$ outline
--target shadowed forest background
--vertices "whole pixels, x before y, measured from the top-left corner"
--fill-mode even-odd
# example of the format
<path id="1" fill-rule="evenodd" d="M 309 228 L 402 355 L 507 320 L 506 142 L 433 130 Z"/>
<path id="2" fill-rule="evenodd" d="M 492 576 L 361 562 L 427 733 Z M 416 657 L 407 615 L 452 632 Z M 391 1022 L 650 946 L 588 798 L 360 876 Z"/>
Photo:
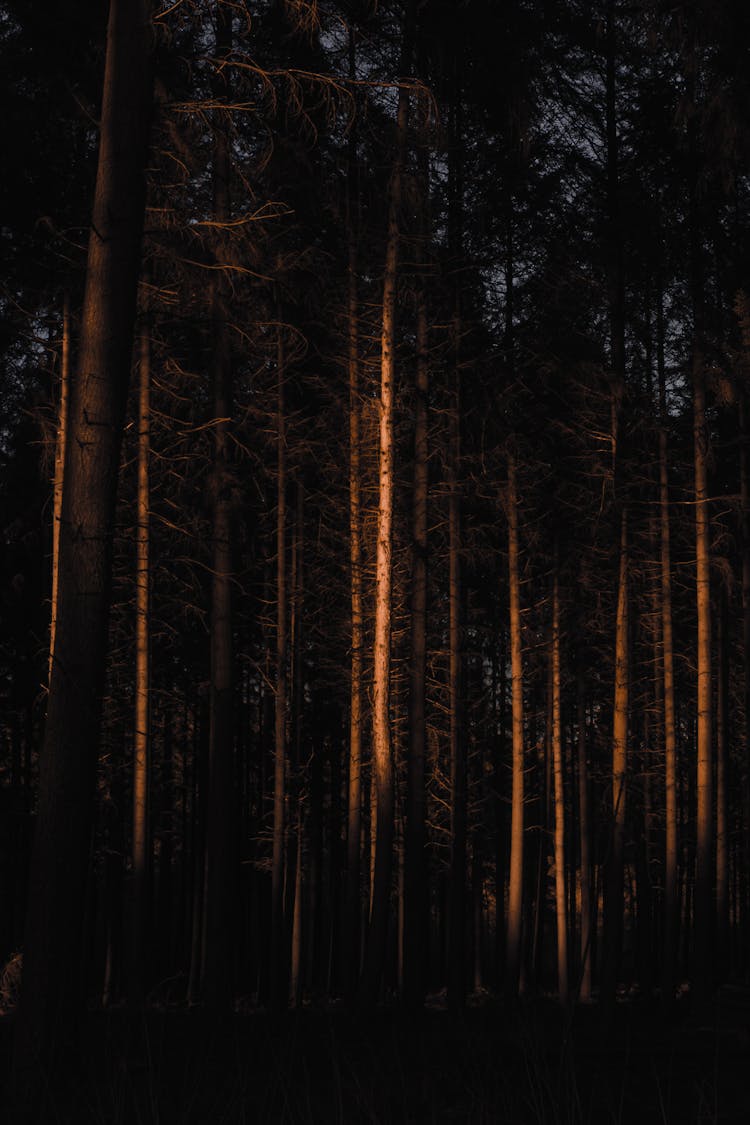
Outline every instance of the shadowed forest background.
<path id="1" fill-rule="evenodd" d="M 2 181 L 0 385 L 0 911 L 0 1034 L 17 1111 L 61 1113 L 71 1096 L 79 1120 L 220 1120 L 173 1070 L 169 1041 L 227 1093 L 225 1119 L 267 1121 L 622 1121 L 658 1103 L 657 1121 L 742 1121 L 749 1105 L 736 1080 L 750 1059 L 750 95 L 750 14 L 740 2 L 534 0 L 380 3 L 291 0 L 57 5 L 0 2 L 0 69 L 7 161 Z M 653 1049 L 639 1071 L 614 1073 L 636 1041 Z M 242 1045 L 254 1062 L 220 1077 Z M 593 1063 L 600 1035 L 612 1051 Z"/>

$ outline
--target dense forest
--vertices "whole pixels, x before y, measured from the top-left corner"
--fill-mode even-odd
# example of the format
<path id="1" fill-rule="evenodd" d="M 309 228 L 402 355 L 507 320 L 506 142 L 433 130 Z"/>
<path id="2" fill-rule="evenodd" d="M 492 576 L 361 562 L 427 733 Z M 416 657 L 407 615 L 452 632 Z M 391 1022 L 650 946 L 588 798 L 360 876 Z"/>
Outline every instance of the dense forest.
<path id="1" fill-rule="evenodd" d="M 738 0 L 257 0 L 84 0 L 74 5 L 4 0 L 0 5 L 0 77 L 5 124 L 0 291 L 0 939 L 0 1003 L 13 1031 L 13 1088 L 23 1101 L 94 1013 L 173 1011 L 279 1019 L 286 1012 L 406 1013 L 547 1002 L 553 1014 L 592 1004 L 604 1029 L 637 997 L 668 1023 L 686 1003 L 695 1018 L 750 975 L 750 10 Z"/>

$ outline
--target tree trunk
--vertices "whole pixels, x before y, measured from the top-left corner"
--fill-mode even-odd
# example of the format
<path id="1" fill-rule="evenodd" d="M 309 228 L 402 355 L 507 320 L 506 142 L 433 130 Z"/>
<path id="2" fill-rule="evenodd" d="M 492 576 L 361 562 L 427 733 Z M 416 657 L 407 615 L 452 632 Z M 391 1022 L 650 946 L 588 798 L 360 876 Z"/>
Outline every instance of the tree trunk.
<path id="1" fill-rule="evenodd" d="M 362 817 L 363 647 L 361 488 L 361 480 L 359 360 L 357 258 L 357 243 L 355 235 L 353 207 L 356 142 L 352 133 L 349 155 L 347 211 L 348 261 L 348 304 L 347 311 L 349 406 L 349 540 L 350 562 L 351 638 L 348 789 L 347 800 L 347 852 L 346 911 L 344 951 L 344 987 L 348 1002 L 352 1002 L 356 994 L 360 960 L 360 884 Z M 354 39 L 350 29 L 350 78 L 355 78 Z"/>
<path id="2" fill-rule="evenodd" d="M 592 940 L 596 927 L 591 904 L 596 901 L 592 893 L 588 760 L 586 727 L 585 684 L 583 672 L 579 669 L 577 687 L 578 753 L 578 793 L 581 903 L 580 910 L 580 974 L 579 997 L 585 1003 L 590 1001 L 592 986 Z"/>
<path id="3" fill-rule="evenodd" d="M 691 977 L 697 1003 L 701 1004 L 707 999 L 711 983 L 710 943 L 714 911 L 713 884 L 713 772 L 710 571 L 710 528 L 708 502 L 708 435 L 705 411 L 705 383 L 702 355 L 697 347 L 693 359 L 693 379 L 695 482 L 697 645 L 697 699 L 696 852 L 693 963 Z"/>
<path id="4" fill-rule="evenodd" d="M 276 670 L 274 778 L 270 973 L 271 977 L 271 1005 L 276 1008 L 284 1006 L 286 1002 L 286 948 L 284 916 L 285 831 L 286 825 L 286 741 L 287 685 L 287 600 L 286 577 L 286 444 L 284 402 L 285 360 L 282 327 L 279 322 L 277 358 L 277 509 L 276 532 L 277 567 Z"/>
<path id="5" fill-rule="evenodd" d="M 149 7 L 145 2 L 111 0 L 98 163 L 88 255 L 77 378 L 72 386 L 59 548 L 55 651 L 40 772 L 39 811 L 31 868 L 24 959 L 24 980 L 15 1038 L 15 1064 L 19 1090 L 34 1067 L 50 1062 L 53 1046 L 60 1048 L 69 1040 L 62 1030 L 80 1011 L 86 999 L 83 924 L 94 807 L 96 767 L 106 655 L 111 582 L 111 551 L 119 459 L 130 371 L 145 196 L 144 180 L 151 102 Z"/>
<path id="6" fill-rule="evenodd" d="M 720 975 L 725 978 L 730 970 L 729 919 L 729 743 L 729 619 L 728 596 L 726 586 L 722 584 L 719 596 L 719 610 L 717 624 L 717 651 L 718 655 L 717 688 L 717 719 L 716 728 L 717 750 L 716 775 L 716 915 L 717 923 L 716 946 L 716 964 Z"/>
<path id="7" fill-rule="evenodd" d="M 515 453 L 508 452 L 508 549 L 511 659 L 512 756 L 511 826 L 509 892 L 506 952 L 506 986 L 510 996 L 518 993 L 520 982 L 523 905 L 524 855 L 524 789 L 525 773 L 522 646 L 520 595 L 518 510 Z"/>
<path id="8" fill-rule="evenodd" d="M 52 562 L 52 578 L 48 683 L 51 679 L 54 654 L 57 619 L 59 568 L 59 552 L 65 460 L 69 410 L 71 333 L 70 320 L 70 298 L 67 290 L 64 295 L 62 329 L 60 373 L 60 396 L 54 470 L 53 495 Z M 17 782 L 20 770 L 13 770 L 14 782 Z"/>
<path id="9" fill-rule="evenodd" d="M 394 774 L 392 757 L 390 667 L 391 663 L 394 458 L 396 311 L 397 295 L 397 272 L 403 167 L 409 107 L 408 89 L 402 85 L 399 89 L 396 129 L 396 153 L 390 182 L 387 236 L 382 309 L 378 511 L 377 526 L 373 692 L 373 762 L 376 809 L 375 821 L 376 835 L 372 899 L 361 987 L 362 1002 L 368 1006 L 376 1001 L 385 962 L 390 895 L 394 825 Z M 409 55 L 405 47 L 404 56 L 408 61 Z"/>
<path id="10" fill-rule="evenodd" d="M 212 286 L 212 377 L 214 401 L 214 458 L 212 488 L 212 544 L 209 757 L 206 851 L 206 877 L 204 890 L 205 932 L 203 986 L 206 1003 L 217 1009 L 231 1004 L 234 966 L 233 915 L 237 879 L 235 845 L 236 800 L 233 762 L 234 724 L 233 720 L 232 555 L 232 488 L 230 427 L 232 416 L 232 372 L 227 317 L 227 284 L 220 269 Z M 226 118 L 218 108 L 214 125 L 213 175 L 213 214 L 218 227 L 218 243 L 220 252 L 224 242 L 222 226 L 230 221 L 230 150 Z M 224 4 L 217 7 L 216 58 L 226 58 L 231 50 L 231 16 Z M 214 76 L 214 95 L 219 104 L 227 96 L 225 72 Z"/>
<path id="11" fill-rule="evenodd" d="M 427 604 L 428 500 L 428 419 L 429 372 L 428 359 L 429 337 L 425 280 L 419 275 L 416 284 L 416 399 L 415 403 L 412 535 L 411 646 L 409 710 L 409 743 L 405 869 L 405 904 L 404 965 L 405 999 L 411 1006 L 420 1006 L 424 999 L 426 976 L 425 951 L 428 947 L 428 912 L 429 896 L 427 858 L 425 767 L 426 732 L 425 719 Z M 423 210 L 427 205 L 429 191 L 426 146 L 422 145 L 419 154 L 419 192 Z M 424 265 L 425 225 L 423 222 L 418 250 L 418 263 Z"/>
<path id="12" fill-rule="evenodd" d="M 662 969 L 661 980 L 662 1003 L 670 1007 L 675 995 L 676 971 L 675 963 L 678 910 L 678 835 L 677 768 L 672 620 L 672 593 L 667 434 L 666 373 L 664 357 L 664 320 L 661 293 L 657 309 L 657 354 L 660 408 L 659 453 L 659 491 L 661 602 L 660 614 L 662 658 L 665 767 L 665 835 Z"/>
<path id="13" fill-rule="evenodd" d="M 742 905 L 740 913 L 743 929 L 741 945 L 744 950 L 750 949 L 750 769 L 747 765 L 750 761 L 750 429 L 746 393 L 743 389 L 740 398 L 740 473 L 742 569 L 743 705 L 744 720 L 743 735 L 743 759 L 745 766 L 742 797 L 743 817 L 742 869 L 743 875 L 741 886 Z M 747 971 L 747 960 L 742 967 Z"/>
<path id="14" fill-rule="evenodd" d="M 150 732 L 149 698 L 150 692 L 149 647 L 149 502 L 150 412 L 150 345 L 148 316 L 145 316 L 139 343 L 139 397 L 137 477 L 136 576 L 136 657 L 132 857 L 131 1000 L 140 1002 L 144 985 L 149 868 L 148 792 L 149 782 Z"/>
<path id="15" fill-rule="evenodd" d="M 565 813 L 564 774 L 561 711 L 560 622 L 559 587 L 556 550 L 555 573 L 553 578 L 551 667 L 552 679 L 552 750 L 554 785 L 554 845 L 558 991 L 561 1004 L 567 1004 L 568 998 L 567 929 L 567 918 L 565 848 Z"/>
<path id="16" fill-rule="evenodd" d="M 460 444 L 460 368 L 459 344 L 461 329 L 460 313 L 457 307 L 454 320 L 455 354 L 455 385 L 449 410 L 448 531 L 449 575 L 449 716 L 451 791 L 451 845 L 448 930 L 448 1004 L 455 1008 L 462 1006 L 465 1000 L 467 839 L 467 767 L 463 716 L 462 621 L 462 590 L 460 556 L 461 544 L 459 478 Z"/>
<path id="17" fill-rule="evenodd" d="M 612 755 L 612 821 L 606 877 L 605 922 L 604 945 L 601 988 L 601 998 L 605 1014 L 610 1015 L 614 1006 L 621 954 L 623 925 L 624 857 L 626 816 L 628 717 L 629 703 L 629 620 L 627 510 L 623 509 L 621 517 L 621 534 L 615 642 L 615 672 Z"/>

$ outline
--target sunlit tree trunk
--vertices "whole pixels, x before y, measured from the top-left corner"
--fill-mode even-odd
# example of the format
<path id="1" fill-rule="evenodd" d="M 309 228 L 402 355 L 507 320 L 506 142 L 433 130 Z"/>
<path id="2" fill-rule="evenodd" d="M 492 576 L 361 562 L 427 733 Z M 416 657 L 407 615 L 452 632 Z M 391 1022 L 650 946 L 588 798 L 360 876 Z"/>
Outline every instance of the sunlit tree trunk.
<path id="1" fill-rule="evenodd" d="M 396 128 L 396 151 L 389 189 L 388 218 L 382 311 L 380 396 L 379 401 L 379 466 L 372 711 L 372 761 L 376 805 L 375 822 L 376 836 L 371 907 L 361 986 L 362 1001 L 366 1004 L 375 1003 L 384 967 L 389 910 L 394 828 L 394 775 L 392 754 L 390 669 L 391 665 L 394 460 L 396 313 L 398 251 L 403 169 L 409 106 L 408 89 L 402 85 L 399 89 Z M 405 47 L 404 56 L 408 61 L 409 55 Z"/>
<path id="2" fill-rule="evenodd" d="M 227 284 L 219 269 L 212 286 L 212 362 L 214 455 L 212 489 L 212 538 L 209 759 L 204 906 L 203 988 L 206 1001 L 212 1008 L 229 1006 L 233 982 L 234 935 L 233 916 L 236 884 L 234 768 L 232 593 L 233 572 L 231 443 L 230 438 L 233 393 L 227 305 Z M 213 214 L 219 229 L 219 246 L 223 248 L 225 235 L 220 227 L 230 221 L 230 151 L 226 114 L 217 108 L 214 126 L 213 171 Z M 219 60 L 228 56 L 232 46 L 231 15 L 226 5 L 218 5 L 216 17 L 216 53 Z M 214 93 L 218 102 L 226 98 L 226 79 L 223 72 L 214 78 Z"/>
<path id="3" fill-rule="evenodd" d="M 708 504 L 708 436 L 705 408 L 705 384 L 702 353 L 696 348 L 693 360 L 693 375 L 696 561 L 697 645 L 697 697 L 696 860 L 694 902 L 694 936 L 692 980 L 699 1003 L 705 1000 L 710 986 L 710 949 L 712 922 L 714 912 L 713 883 L 713 759 L 710 576 L 710 528 Z"/>
<path id="4" fill-rule="evenodd" d="M 50 639 L 48 681 L 51 677 L 54 653 L 57 618 L 60 532 L 61 527 L 64 472 L 68 423 L 68 414 L 70 387 L 71 345 L 70 304 L 69 294 L 66 290 L 63 300 L 62 332 L 60 366 L 60 394 L 55 454 L 53 490 L 52 564 Z M 20 769 L 14 769 L 14 782 L 20 773 Z"/>
<path id="5" fill-rule="evenodd" d="M 551 655 L 552 691 L 552 750 L 554 785 L 554 841 L 558 990 L 561 1003 L 566 1004 L 568 1000 L 567 921 L 565 846 L 565 807 L 561 707 L 560 609 L 559 600 L 559 579 L 556 571 L 553 578 L 552 605 L 552 632 Z"/>
<path id="6" fill-rule="evenodd" d="M 623 886 L 626 815 L 629 688 L 629 619 L 627 510 L 623 509 L 621 516 L 621 528 L 615 646 L 615 673 L 611 783 L 612 789 L 611 830 L 606 878 L 604 947 L 601 988 L 602 1003 L 607 1011 L 614 1004 L 621 953 L 623 928 Z"/>
<path id="7" fill-rule="evenodd" d="M 150 576 L 149 561 L 149 504 L 150 412 L 151 349 L 148 317 L 144 316 L 141 334 L 138 343 L 139 393 L 137 473 L 136 578 L 136 654 L 132 858 L 131 999 L 140 999 L 144 983 L 146 926 L 149 872 L 148 795 L 150 746 L 149 595 Z"/>
<path id="8" fill-rule="evenodd" d="M 518 992 L 520 980 L 523 906 L 524 856 L 524 793 L 525 771 L 523 693 L 522 637 L 521 624 L 517 480 L 515 454 L 509 451 L 507 460 L 508 470 L 507 506 L 511 667 L 512 753 L 511 825 L 509 892 L 506 952 L 506 984 L 510 994 Z"/>
<path id="9" fill-rule="evenodd" d="M 148 142 L 151 96 L 149 5 L 144 2 L 113 0 L 110 6 L 98 162 L 88 254 L 77 377 L 72 385 L 59 548 L 55 651 L 40 772 L 38 816 L 31 866 L 24 957 L 23 991 L 15 1032 L 16 1079 L 22 1091 L 25 1076 L 66 1044 L 65 1029 L 80 1011 L 86 995 L 83 920 L 93 821 L 96 767 L 105 667 L 111 581 L 111 552 L 119 459 L 130 371 L 144 207 L 144 169 Z"/>

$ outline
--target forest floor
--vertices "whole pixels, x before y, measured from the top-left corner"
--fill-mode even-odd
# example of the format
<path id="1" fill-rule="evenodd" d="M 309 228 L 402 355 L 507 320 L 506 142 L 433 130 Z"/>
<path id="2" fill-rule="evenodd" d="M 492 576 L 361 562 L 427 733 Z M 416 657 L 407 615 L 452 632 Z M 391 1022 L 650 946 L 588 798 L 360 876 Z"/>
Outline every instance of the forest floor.
<path id="1" fill-rule="evenodd" d="M 90 1014 L 80 1063 L 55 1093 L 51 1119 L 63 1125 L 189 1125 L 464 1125 L 630 1125 L 748 1125 L 750 1121 L 750 989 L 724 990 L 710 1017 L 701 1022 L 685 1011 L 666 1024 L 651 1005 L 641 1002 L 620 1004 L 606 1035 L 597 1009 L 581 1007 L 567 1015 L 551 1002 L 533 1001 L 512 1008 L 492 1002 L 467 1009 L 460 1017 L 434 1009 L 410 1018 L 395 1010 L 382 1010 L 364 1021 L 337 1011 L 305 1011 L 276 1018 L 260 1014 L 235 1015 L 221 1020 L 195 1010 L 148 1011 L 138 1016 L 117 1010 Z M 0 1021 L 0 1045 L 5 1070 L 10 1051 L 12 1020 Z"/>

